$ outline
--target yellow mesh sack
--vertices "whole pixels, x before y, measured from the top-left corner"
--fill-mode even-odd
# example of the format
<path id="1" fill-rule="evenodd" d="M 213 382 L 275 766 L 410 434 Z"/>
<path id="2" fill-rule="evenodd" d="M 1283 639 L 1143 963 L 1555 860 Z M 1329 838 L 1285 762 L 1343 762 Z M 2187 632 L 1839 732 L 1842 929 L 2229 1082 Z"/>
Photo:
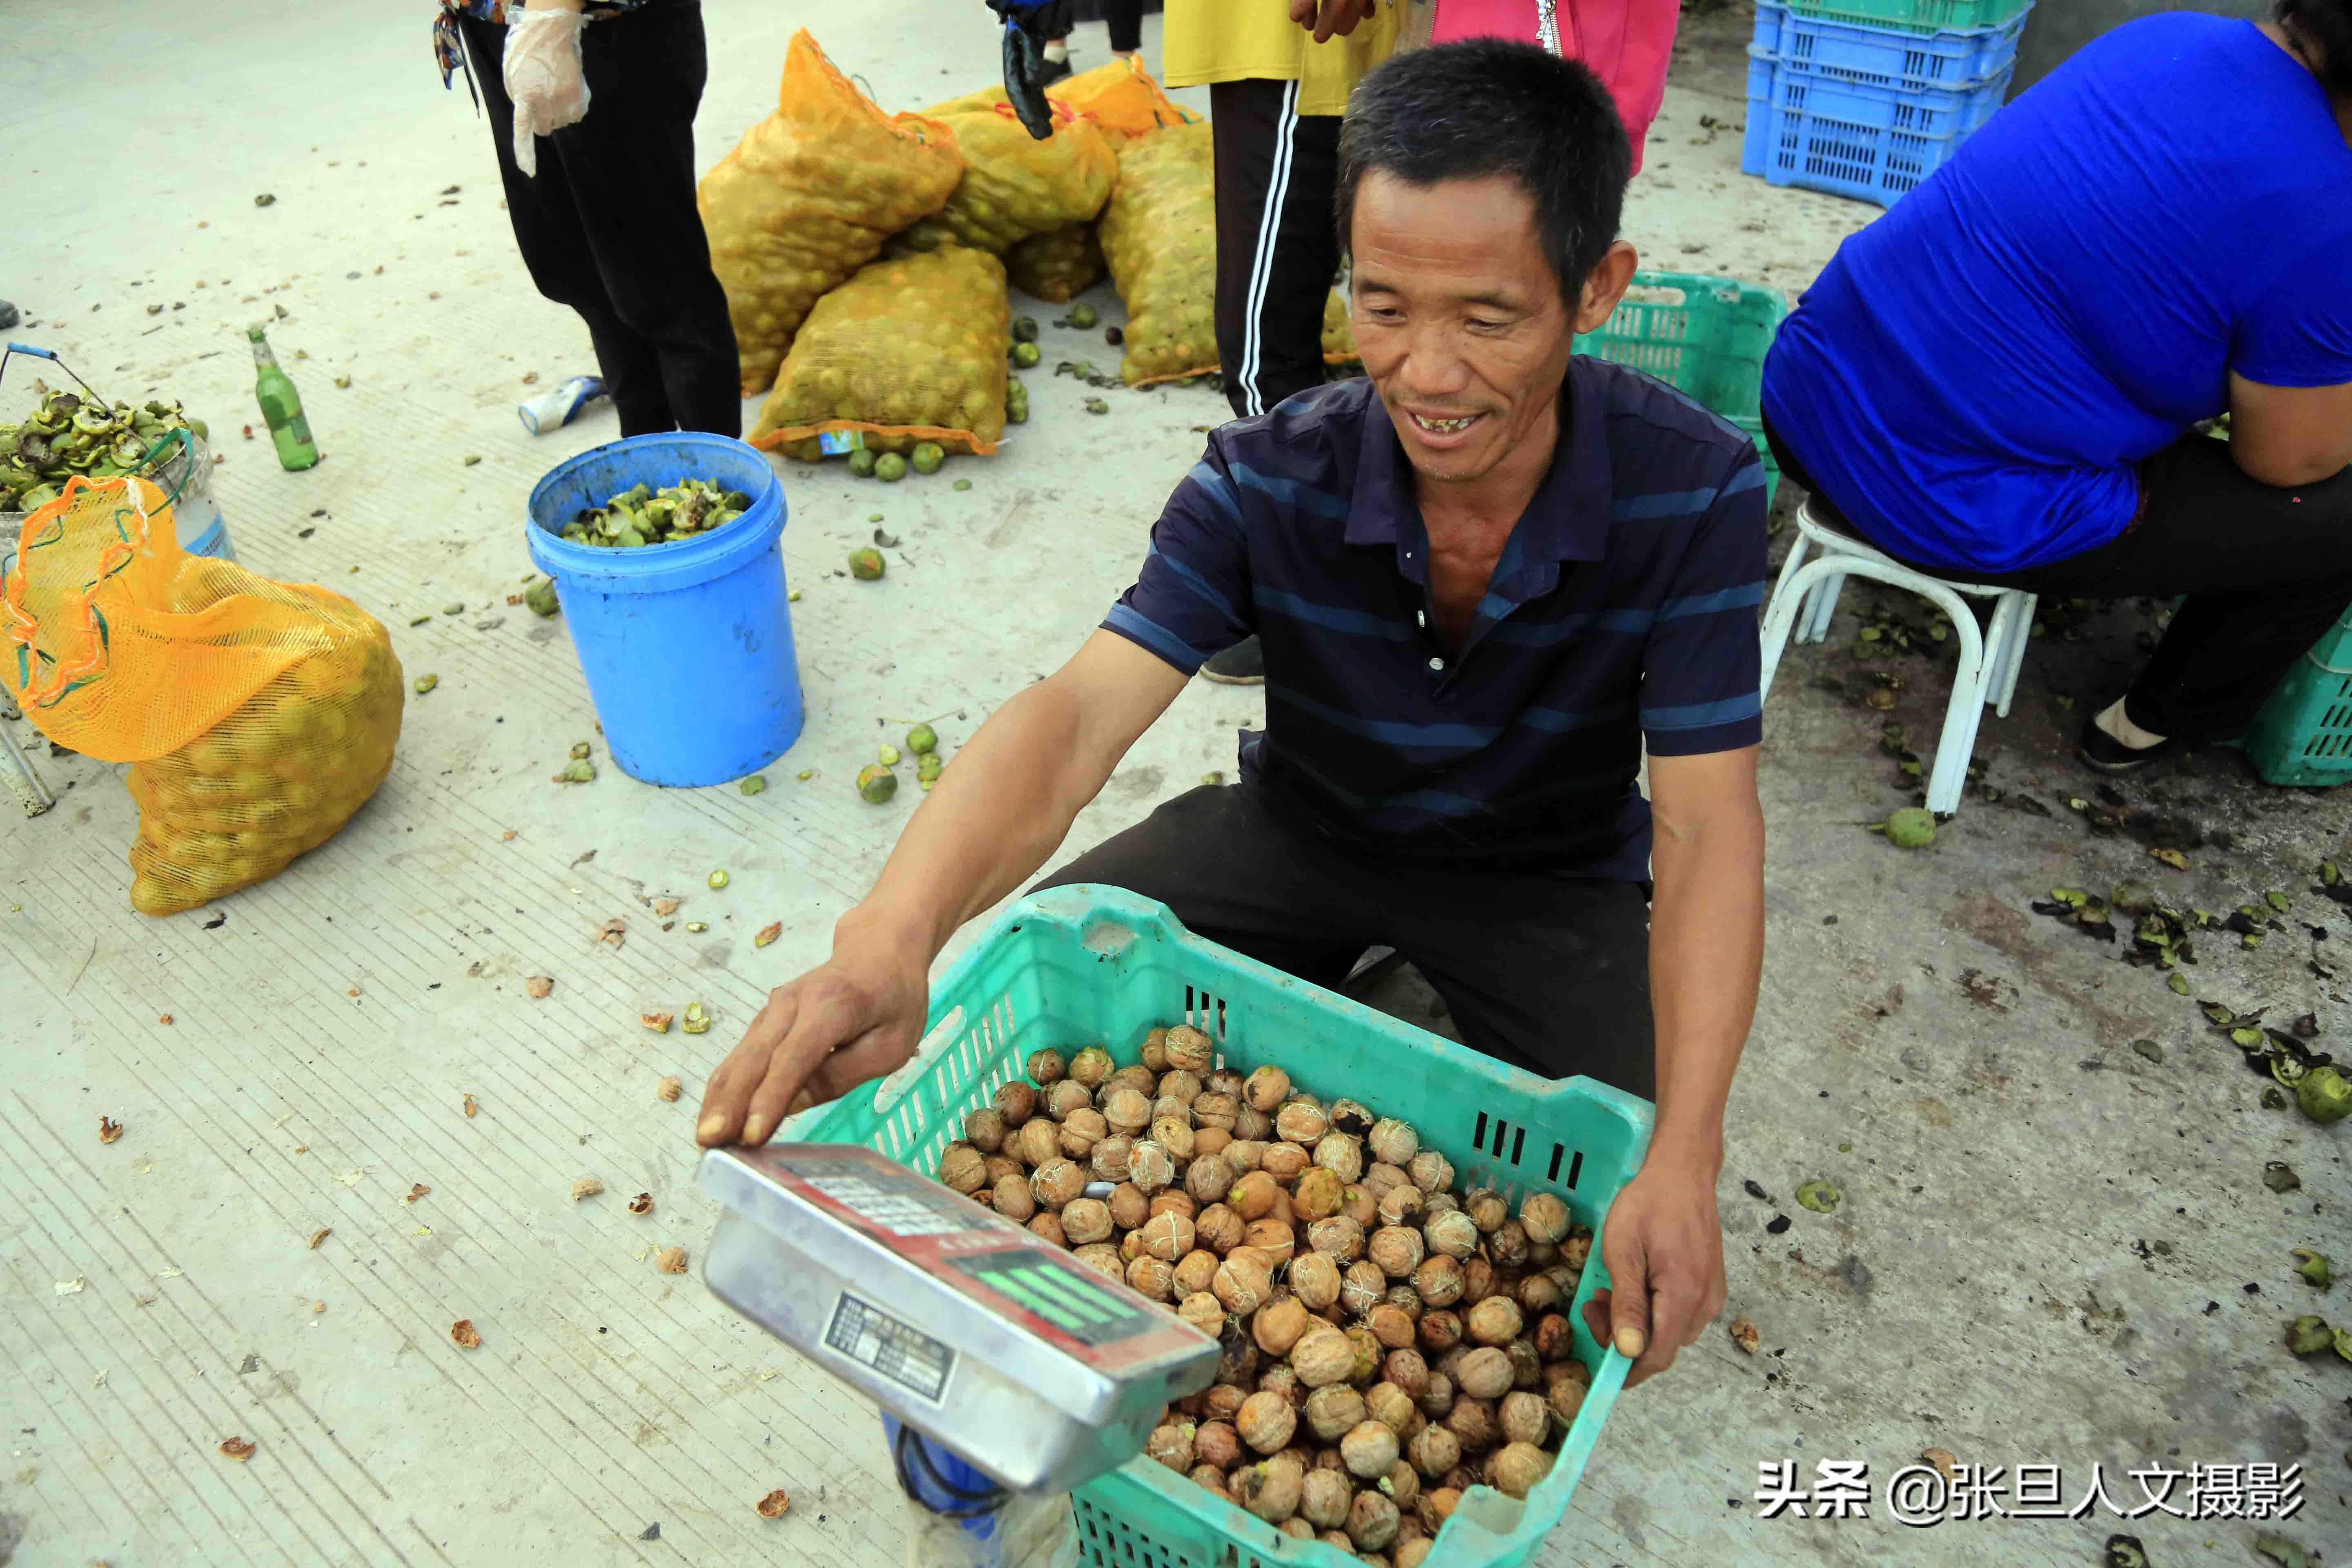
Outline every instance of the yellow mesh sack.
<path id="1" fill-rule="evenodd" d="M 914 224 L 891 247 L 926 252 L 947 240 L 1001 255 L 1030 236 L 1092 219 L 1099 213 L 1116 175 L 1116 155 L 1093 122 L 1060 104 L 1053 104 L 1054 134 L 1042 141 L 1030 136 L 999 89 L 985 89 L 924 110 L 925 116 L 950 126 L 963 161 L 963 175 L 942 210 Z"/>
<path id="2" fill-rule="evenodd" d="M 1321 348 L 1326 364 L 1339 365 L 1359 363 L 1360 359 L 1353 336 L 1349 303 L 1346 296 L 1335 288 L 1327 298 L 1321 331 Z"/>
<path id="3" fill-rule="evenodd" d="M 1094 121 L 1115 152 L 1129 142 L 1162 129 L 1201 121 L 1201 116 L 1174 103 L 1139 60 L 1122 56 L 1095 68 L 1070 76 L 1046 89 L 1047 100 L 1062 103 Z"/>
<path id="4" fill-rule="evenodd" d="M 131 852 L 133 907 L 152 916 L 183 911 L 271 876 L 333 835 L 383 782 L 398 736 L 405 691 L 386 628 L 346 598 L 315 586 L 276 584 L 230 562 L 184 553 L 160 489 L 142 479 L 71 479 L 60 499 L 27 515 L 16 542 L 0 541 L 0 678 L 38 730 L 53 741 L 104 761 L 132 763 L 128 786 L 142 813 Z"/>
<path id="5" fill-rule="evenodd" d="M 867 449 L 905 452 L 922 440 L 936 442 L 950 451 L 992 455 L 1003 424 L 1010 313 L 1003 265 L 987 252 L 950 245 L 932 252 L 875 261 L 821 300 L 806 319 L 749 440 L 801 460 L 815 460 L 826 448 L 825 435 L 856 431 Z"/>
<path id="6" fill-rule="evenodd" d="M 1027 295 L 1050 303 L 1066 303 L 1096 281 L 1103 273 L 1103 258 L 1095 224 L 1086 222 L 1033 236 L 1013 246 L 1004 256 L 1009 282 Z"/>
<path id="7" fill-rule="evenodd" d="M 742 390 L 747 396 L 769 386 L 802 321 L 820 298 L 876 256 L 887 237 L 941 207 L 961 174 L 961 161 L 947 128 L 915 115 L 887 115 L 828 61 L 803 29 L 791 39 L 775 114 L 749 129 L 736 149 L 701 178 L 697 195 L 716 274 L 725 289 L 738 346 Z"/>
<path id="8" fill-rule="evenodd" d="M 1128 314 L 1121 376 L 1129 385 L 1140 385 L 1205 374 L 1219 369 L 1214 317 L 1216 261 L 1213 142 L 1210 124 L 1202 121 L 1129 142 L 1119 152 L 1119 178 L 1098 226 L 1101 247 Z"/>

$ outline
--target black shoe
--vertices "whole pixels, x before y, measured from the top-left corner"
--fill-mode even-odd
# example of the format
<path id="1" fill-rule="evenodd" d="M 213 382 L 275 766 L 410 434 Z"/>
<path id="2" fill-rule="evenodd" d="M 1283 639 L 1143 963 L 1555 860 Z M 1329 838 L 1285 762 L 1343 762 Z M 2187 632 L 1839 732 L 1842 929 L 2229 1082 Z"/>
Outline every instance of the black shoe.
<path id="1" fill-rule="evenodd" d="M 1230 685 L 1262 685 L 1265 679 L 1261 640 L 1255 636 L 1214 656 L 1202 665 L 1201 673 L 1211 681 Z"/>
<path id="2" fill-rule="evenodd" d="M 2177 739 L 2169 737 L 2147 748 L 2131 748 L 2098 727 L 2095 718 L 2084 722 L 2078 742 L 2078 755 L 2083 763 L 2093 769 L 2111 775 L 2137 772 L 2173 754 L 2177 748 Z"/>
<path id="3" fill-rule="evenodd" d="M 1070 76 L 1074 70 L 1068 59 L 1057 60 L 1041 60 L 1037 84 L 1042 88 L 1052 85 Z"/>

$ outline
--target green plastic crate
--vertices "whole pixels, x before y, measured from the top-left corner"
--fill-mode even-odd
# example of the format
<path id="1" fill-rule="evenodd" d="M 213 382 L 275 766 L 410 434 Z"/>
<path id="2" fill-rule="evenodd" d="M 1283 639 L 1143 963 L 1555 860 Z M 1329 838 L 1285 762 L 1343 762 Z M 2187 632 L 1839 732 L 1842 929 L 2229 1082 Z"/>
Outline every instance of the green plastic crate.
<path id="1" fill-rule="evenodd" d="M 2352 609 L 2281 679 L 2238 744 L 2264 781 L 2274 785 L 2334 785 L 2352 781 Z"/>
<path id="2" fill-rule="evenodd" d="M 1600 329 L 1576 339 L 1575 351 L 1633 367 L 1658 377 L 1748 432 L 1764 458 L 1769 508 L 1780 474 L 1761 435 L 1760 386 L 1764 358 L 1788 309 L 1787 298 L 1777 290 L 1727 278 L 1708 275 L 1637 270 L 1623 300 Z"/>
<path id="3" fill-rule="evenodd" d="M 1513 1068 L 1188 933 L 1162 905 L 1112 888 L 1077 887 L 1042 891 L 1015 904 L 933 984 L 930 1026 L 917 1058 L 887 1079 L 786 1124 L 784 1139 L 862 1143 L 927 1173 L 961 1130 L 962 1112 L 989 1103 L 999 1085 L 1020 1076 L 1031 1050 L 1104 1043 L 1120 1065 L 1134 1061 L 1150 1027 L 1189 1022 L 1216 1039 L 1222 1064 L 1244 1072 L 1273 1060 L 1312 1093 L 1356 1097 L 1380 1113 L 1402 1115 L 1454 1164 L 1462 1186 L 1493 1186 L 1514 1202 L 1532 1190 L 1556 1191 L 1596 1239 L 1570 1314 L 1579 1355 L 1595 1373 L 1550 1475 L 1522 1502 L 1482 1487 L 1468 1492 L 1439 1537 L 1426 1568 L 1509 1568 L 1526 1562 L 1563 1515 L 1631 1363 L 1590 1336 L 1581 1307 L 1607 1279 L 1598 1239 L 1606 1208 L 1640 1165 L 1652 1121 L 1650 1103 L 1585 1078 L 1554 1082 Z M 1318 1542 L 1293 1540 L 1140 1456 L 1074 1496 L 1082 1558 L 1096 1568 L 1343 1568 L 1357 1560 Z"/>
<path id="4" fill-rule="evenodd" d="M 2001 26 L 2027 8 L 2033 0 L 1784 0 L 1791 11 L 1799 16 L 1914 33 L 1990 28 Z"/>

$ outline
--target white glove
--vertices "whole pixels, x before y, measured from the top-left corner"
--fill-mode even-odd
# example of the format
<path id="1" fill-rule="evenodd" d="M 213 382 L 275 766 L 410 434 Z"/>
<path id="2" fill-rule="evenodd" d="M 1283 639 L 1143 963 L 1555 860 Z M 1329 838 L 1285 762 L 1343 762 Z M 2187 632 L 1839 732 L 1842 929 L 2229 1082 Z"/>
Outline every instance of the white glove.
<path id="1" fill-rule="evenodd" d="M 513 107 L 514 158 L 526 176 L 536 176 L 535 138 L 579 121 L 587 112 L 591 94 L 584 79 L 582 51 L 583 16 L 575 10 L 528 8 L 509 18 L 504 51 L 503 82 Z"/>

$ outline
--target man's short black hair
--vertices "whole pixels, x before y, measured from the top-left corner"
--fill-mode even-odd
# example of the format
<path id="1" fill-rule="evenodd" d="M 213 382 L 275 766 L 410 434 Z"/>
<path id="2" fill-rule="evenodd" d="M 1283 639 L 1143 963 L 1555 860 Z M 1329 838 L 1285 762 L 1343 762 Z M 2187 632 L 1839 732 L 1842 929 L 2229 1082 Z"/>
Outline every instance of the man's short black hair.
<path id="1" fill-rule="evenodd" d="M 1339 142 L 1336 213 L 1341 253 L 1349 252 L 1355 195 L 1365 175 L 1381 171 L 1414 185 L 1500 174 L 1515 179 L 1533 202 L 1541 246 L 1571 307 L 1580 298 L 1583 281 L 1617 237 L 1632 156 L 1609 90 L 1589 68 L 1529 44 L 1475 38 L 1416 50 L 1391 58 L 1367 76 L 1349 100 Z"/>

